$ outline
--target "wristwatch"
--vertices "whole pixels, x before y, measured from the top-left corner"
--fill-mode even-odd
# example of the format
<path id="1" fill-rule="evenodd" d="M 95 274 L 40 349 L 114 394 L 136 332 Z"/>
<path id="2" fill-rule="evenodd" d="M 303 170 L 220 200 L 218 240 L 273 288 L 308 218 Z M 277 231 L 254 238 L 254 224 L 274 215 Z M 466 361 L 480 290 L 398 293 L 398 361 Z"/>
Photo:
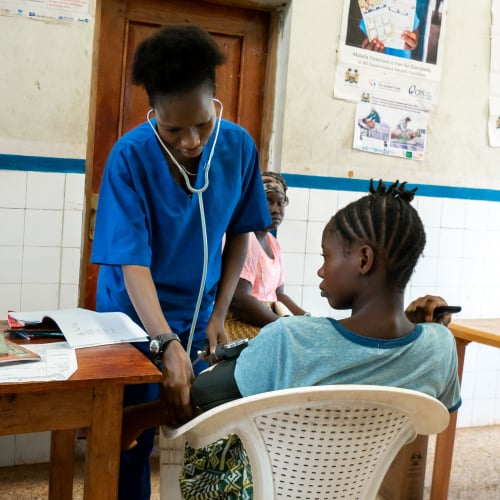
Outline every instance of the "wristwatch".
<path id="1" fill-rule="evenodd" d="M 149 350 L 155 359 L 161 359 L 162 355 L 166 348 L 169 343 L 174 340 L 180 342 L 179 336 L 172 332 L 168 332 L 170 333 L 161 334 L 153 338 L 150 342 L 149 346 Z"/>

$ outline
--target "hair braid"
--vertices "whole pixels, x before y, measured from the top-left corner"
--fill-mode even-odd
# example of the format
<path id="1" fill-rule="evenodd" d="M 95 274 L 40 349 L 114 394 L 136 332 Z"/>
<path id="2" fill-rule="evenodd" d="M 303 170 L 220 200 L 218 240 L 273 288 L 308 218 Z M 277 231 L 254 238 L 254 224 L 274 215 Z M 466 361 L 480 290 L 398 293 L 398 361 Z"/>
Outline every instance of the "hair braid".
<path id="1" fill-rule="evenodd" d="M 397 181 L 388 186 L 380 180 L 375 188 L 372 178 L 369 189 L 370 194 L 356 201 L 349 204 L 334 215 L 326 227 L 329 232 L 337 232 L 350 244 L 356 240 L 371 245 L 377 258 L 385 260 L 387 282 L 389 286 L 404 288 L 408 282 L 425 245 L 426 237 L 422 222 L 417 212 L 410 204 L 414 197 L 417 188 L 406 190 L 406 181 L 401 184 Z"/>

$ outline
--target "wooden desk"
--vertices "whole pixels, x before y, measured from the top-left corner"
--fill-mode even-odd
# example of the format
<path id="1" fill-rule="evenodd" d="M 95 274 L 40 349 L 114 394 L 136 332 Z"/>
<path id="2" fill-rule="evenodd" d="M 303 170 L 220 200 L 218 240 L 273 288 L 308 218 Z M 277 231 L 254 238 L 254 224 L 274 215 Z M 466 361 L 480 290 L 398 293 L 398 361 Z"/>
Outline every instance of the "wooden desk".
<path id="1" fill-rule="evenodd" d="M 161 373 L 147 357 L 130 344 L 114 345 L 77 349 L 78 370 L 67 381 L 7 383 L 0 383 L 0 435 L 47 431 L 51 431 L 49 498 L 53 500 L 72 500 L 75 438 L 76 428 L 87 428 L 87 441 L 85 463 L 84 500 L 115 500 L 117 495 L 123 395 L 123 385 L 161 381 Z"/>
<path id="2" fill-rule="evenodd" d="M 452 322 L 449 327 L 456 339 L 458 358 L 458 371 L 460 382 L 462 377 L 466 345 L 470 342 L 475 342 L 500 348 L 500 318 L 486 319 L 462 319 Z M 457 415 L 458 411 L 451 415 L 448 428 L 437 436 L 431 488 L 431 500 L 446 500 L 448 497 L 448 493 L 451 470 Z"/>

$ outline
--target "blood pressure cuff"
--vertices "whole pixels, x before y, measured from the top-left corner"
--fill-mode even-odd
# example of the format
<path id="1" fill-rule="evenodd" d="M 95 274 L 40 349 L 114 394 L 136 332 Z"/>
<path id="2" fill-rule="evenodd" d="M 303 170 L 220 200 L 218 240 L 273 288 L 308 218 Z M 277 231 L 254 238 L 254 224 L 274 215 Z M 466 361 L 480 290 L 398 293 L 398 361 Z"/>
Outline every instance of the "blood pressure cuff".
<path id="1" fill-rule="evenodd" d="M 208 410 L 224 403 L 241 398 L 242 396 L 238 388 L 234 377 L 234 373 L 236 364 L 236 359 L 230 359 L 221 361 L 200 373 L 196 378 L 191 388 L 191 399 L 194 404 L 204 411 Z"/>

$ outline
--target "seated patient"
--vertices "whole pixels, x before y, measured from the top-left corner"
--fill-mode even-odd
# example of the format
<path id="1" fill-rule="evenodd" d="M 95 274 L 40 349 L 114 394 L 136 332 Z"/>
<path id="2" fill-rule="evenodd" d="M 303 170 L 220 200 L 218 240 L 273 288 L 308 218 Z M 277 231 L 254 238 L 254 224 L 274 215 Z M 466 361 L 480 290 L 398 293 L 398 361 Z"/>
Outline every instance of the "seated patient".
<path id="1" fill-rule="evenodd" d="M 376 187 L 370 182 L 370 194 L 348 205 L 333 216 L 324 229 L 322 239 L 323 264 L 319 270 L 321 294 L 334 309 L 352 309 L 351 316 L 343 320 L 299 316 L 282 318 L 264 327 L 235 360 L 220 362 L 200 374 L 191 388 L 193 404 L 204 410 L 232 399 L 285 388 L 332 384 L 367 384 L 392 386 L 417 390 L 439 399 L 453 413 L 461 404 L 455 343 L 451 332 L 440 323 L 412 323 L 404 311 L 404 291 L 425 244 L 425 232 L 418 213 L 411 205 L 415 190 L 407 191 L 404 183 L 394 183 L 387 187 L 381 180 Z M 144 427 L 166 423 L 159 401 L 155 407 L 133 407 L 124 414 L 123 446 L 128 446 Z M 427 316 L 437 302 L 428 296 L 418 300 L 413 308 L 413 318 L 417 308 Z M 439 306 L 444 301 L 437 299 Z"/>
<path id="2" fill-rule="evenodd" d="M 285 306 L 285 314 L 294 315 L 303 315 L 307 313 L 285 292 L 284 277 L 281 248 L 277 239 L 270 231 L 277 230 L 284 218 L 285 208 L 288 204 L 286 180 L 279 174 L 274 172 L 262 172 L 262 180 L 272 221 L 269 227 L 249 234 L 248 250 L 238 283 L 227 314 L 225 324 L 226 333 L 230 341 L 239 338 L 252 338 L 257 335 L 263 326 L 276 320 L 284 314 L 280 311 L 280 307 Z"/>

